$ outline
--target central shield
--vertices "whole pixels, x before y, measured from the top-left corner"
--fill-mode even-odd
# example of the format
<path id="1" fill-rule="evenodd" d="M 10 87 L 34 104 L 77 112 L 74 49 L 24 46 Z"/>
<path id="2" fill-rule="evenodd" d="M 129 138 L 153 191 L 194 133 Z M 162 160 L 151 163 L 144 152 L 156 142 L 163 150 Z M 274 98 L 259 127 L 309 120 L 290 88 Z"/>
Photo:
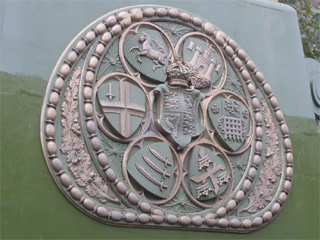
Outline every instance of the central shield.
<path id="1" fill-rule="evenodd" d="M 204 128 L 200 118 L 199 105 L 204 96 L 201 92 L 195 89 L 187 89 L 180 87 L 171 87 L 166 84 L 162 84 L 155 88 L 154 92 L 157 97 L 157 114 L 155 124 L 158 129 L 169 137 L 167 138 L 176 145 L 178 149 L 182 149 L 191 142 L 192 137 L 198 136 L 203 132 Z"/>

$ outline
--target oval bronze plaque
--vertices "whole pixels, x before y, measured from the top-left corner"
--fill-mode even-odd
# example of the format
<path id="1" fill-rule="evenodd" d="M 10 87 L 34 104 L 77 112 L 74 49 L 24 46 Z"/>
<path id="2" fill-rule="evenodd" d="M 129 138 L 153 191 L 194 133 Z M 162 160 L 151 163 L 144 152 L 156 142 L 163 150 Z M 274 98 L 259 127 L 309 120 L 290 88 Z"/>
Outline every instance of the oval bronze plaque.
<path id="1" fill-rule="evenodd" d="M 43 151 L 50 173 L 63 194 L 81 211 L 94 219 L 107 224 L 164 228 L 235 232 L 250 232 L 265 226 L 281 211 L 291 188 L 293 158 L 288 130 L 283 114 L 269 84 L 250 58 L 237 43 L 212 24 L 197 16 L 176 8 L 157 6 L 138 6 L 107 14 L 85 28 L 82 35 L 75 38 L 58 61 L 48 84 L 41 115 L 41 139 Z"/>

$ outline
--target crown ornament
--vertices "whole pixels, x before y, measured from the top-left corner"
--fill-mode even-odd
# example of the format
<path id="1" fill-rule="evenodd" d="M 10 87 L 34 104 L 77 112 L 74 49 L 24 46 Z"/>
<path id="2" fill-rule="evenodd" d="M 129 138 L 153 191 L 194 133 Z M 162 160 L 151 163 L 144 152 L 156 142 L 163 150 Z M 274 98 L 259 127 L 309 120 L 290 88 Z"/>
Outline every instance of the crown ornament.
<path id="1" fill-rule="evenodd" d="M 176 86 L 176 87 L 180 86 L 185 88 L 189 88 L 192 85 L 190 79 L 190 73 L 188 68 L 185 64 L 180 57 L 177 57 L 175 62 L 174 62 L 167 67 L 167 76 L 168 74 L 167 84 L 171 86 Z"/>
<path id="2" fill-rule="evenodd" d="M 187 88 L 191 86 L 198 89 L 212 86 L 211 85 L 211 76 L 216 66 L 217 68 L 216 70 L 218 73 L 221 67 L 219 63 L 213 58 L 209 59 L 212 53 L 212 47 L 208 45 L 205 51 L 200 47 L 196 45 L 194 56 L 190 62 L 184 62 L 181 57 L 176 57 L 174 62 L 168 66 L 167 70 L 168 78 L 167 83 L 171 86 L 181 86 Z M 189 51 L 191 48 L 189 45 Z M 204 51 L 204 55 L 202 55 Z"/>

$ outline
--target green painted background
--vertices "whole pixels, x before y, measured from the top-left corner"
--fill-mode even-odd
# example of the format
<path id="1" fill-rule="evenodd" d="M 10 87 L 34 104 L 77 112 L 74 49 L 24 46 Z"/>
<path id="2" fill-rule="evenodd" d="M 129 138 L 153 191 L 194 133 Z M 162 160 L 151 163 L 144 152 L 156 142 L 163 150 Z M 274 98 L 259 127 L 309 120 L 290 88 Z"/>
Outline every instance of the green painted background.
<path id="1" fill-rule="evenodd" d="M 41 106 L 48 79 L 60 55 L 71 39 L 89 23 L 107 12 L 121 7 L 147 2 L 119 1 L 1 1 L 0 71 L 1 135 L 0 163 L 1 173 L 1 218 L 0 239 L 192 239 L 319 239 L 319 171 L 320 141 L 313 115 L 313 110 L 296 17 L 293 11 L 286 7 L 265 1 L 235 1 L 163 1 L 163 5 L 176 6 L 204 17 L 222 29 L 239 43 L 251 56 L 270 83 L 285 114 L 293 146 L 294 159 L 294 175 L 292 189 L 285 207 L 277 218 L 265 228 L 256 232 L 244 235 L 208 232 L 193 232 L 187 231 L 128 228 L 108 226 L 95 221 L 80 212 L 60 193 L 48 170 L 42 153 L 39 134 Z M 155 0 L 146 3 L 156 3 Z"/>

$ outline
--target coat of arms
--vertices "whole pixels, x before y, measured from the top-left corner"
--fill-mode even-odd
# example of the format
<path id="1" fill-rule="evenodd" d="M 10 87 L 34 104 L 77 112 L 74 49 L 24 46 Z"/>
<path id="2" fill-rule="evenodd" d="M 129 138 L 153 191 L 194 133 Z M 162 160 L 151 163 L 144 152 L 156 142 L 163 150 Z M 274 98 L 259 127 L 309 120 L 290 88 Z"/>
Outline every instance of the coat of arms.
<path id="1" fill-rule="evenodd" d="M 73 41 L 57 65 L 48 86 L 41 119 L 41 137 L 44 154 L 53 177 L 64 195 L 83 212 L 104 223 L 109 224 L 163 228 L 237 232 L 249 232 L 265 226 L 283 207 L 291 187 L 293 157 L 287 127 L 277 101 L 263 76 L 243 50 L 229 37 L 215 26 L 201 18 L 176 8 L 156 6 L 136 6 L 108 14 L 91 25 Z"/>
<path id="2" fill-rule="evenodd" d="M 226 148 L 230 149 L 231 151 L 235 151 L 245 144 L 247 135 L 250 130 L 250 115 L 248 107 L 243 103 L 235 98 L 224 98 L 220 95 L 210 102 L 208 110 L 209 116 L 209 120 L 210 124 L 216 129 L 217 135 Z M 228 96 L 233 96 L 232 94 Z"/>
<path id="3" fill-rule="evenodd" d="M 189 73 L 185 66 L 184 67 L 180 61 L 180 64 L 173 64 L 168 67 L 168 82 L 160 85 L 154 89 L 157 101 L 157 114 L 155 123 L 158 129 L 164 132 L 173 143 L 176 144 L 178 149 L 183 149 L 189 142 L 190 144 L 192 138 L 201 134 L 204 129 L 203 122 L 201 125 L 201 118 L 199 110 L 199 105 L 204 96 L 200 91 L 191 87 L 191 79 L 189 79 Z"/>

